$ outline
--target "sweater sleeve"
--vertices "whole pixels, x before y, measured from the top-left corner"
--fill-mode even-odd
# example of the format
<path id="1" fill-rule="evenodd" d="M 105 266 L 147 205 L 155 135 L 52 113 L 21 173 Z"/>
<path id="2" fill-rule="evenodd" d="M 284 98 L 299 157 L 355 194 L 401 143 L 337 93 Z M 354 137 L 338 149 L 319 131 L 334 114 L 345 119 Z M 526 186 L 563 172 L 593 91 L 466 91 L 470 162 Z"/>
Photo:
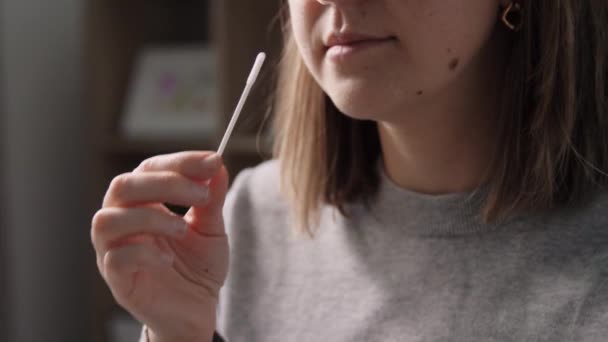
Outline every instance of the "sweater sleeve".
<path id="1" fill-rule="evenodd" d="M 249 187 L 250 179 L 252 174 L 251 169 L 245 169 L 237 175 L 226 197 L 223 212 L 225 227 L 229 242 L 230 248 L 230 260 L 228 276 L 224 285 L 220 291 L 217 316 L 217 328 L 220 334 L 229 339 L 232 338 L 230 328 L 235 312 L 231 311 L 233 305 L 230 294 L 233 280 L 232 272 L 235 267 L 234 263 L 238 256 L 238 241 L 235 241 L 235 236 L 234 232 L 242 219 L 247 219 L 249 210 Z"/>

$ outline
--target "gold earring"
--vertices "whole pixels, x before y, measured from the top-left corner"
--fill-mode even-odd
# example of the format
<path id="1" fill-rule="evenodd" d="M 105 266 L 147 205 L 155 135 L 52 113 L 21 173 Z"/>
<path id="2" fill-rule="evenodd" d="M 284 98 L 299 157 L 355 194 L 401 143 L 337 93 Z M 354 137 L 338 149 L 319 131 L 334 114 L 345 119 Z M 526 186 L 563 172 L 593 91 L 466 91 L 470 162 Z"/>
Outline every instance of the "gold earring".
<path id="1" fill-rule="evenodd" d="M 512 0 L 503 12 L 501 17 L 502 21 L 507 27 L 513 31 L 518 32 L 521 28 L 523 23 L 522 12 L 522 8 L 520 3 Z M 515 17 L 515 22 L 512 21 L 513 17 Z"/>

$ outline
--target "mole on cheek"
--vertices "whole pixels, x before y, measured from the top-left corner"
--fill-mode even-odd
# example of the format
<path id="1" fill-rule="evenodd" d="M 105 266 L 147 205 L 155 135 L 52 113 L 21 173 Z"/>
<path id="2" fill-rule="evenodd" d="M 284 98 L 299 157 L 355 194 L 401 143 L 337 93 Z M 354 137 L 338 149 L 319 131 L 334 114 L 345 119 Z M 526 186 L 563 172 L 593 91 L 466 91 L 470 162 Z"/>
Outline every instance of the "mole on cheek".
<path id="1" fill-rule="evenodd" d="M 418 90 L 416 94 L 418 95 L 422 95 L 423 93 L 422 89 L 421 91 L 420 89 L 419 92 Z"/>
<path id="2" fill-rule="evenodd" d="M 449 64 L 449 69 L 451 70 L 455 70 L 459 63 L 459 59 L 458 58 L 454 58 L 454 60 L 453 58 Z"/>

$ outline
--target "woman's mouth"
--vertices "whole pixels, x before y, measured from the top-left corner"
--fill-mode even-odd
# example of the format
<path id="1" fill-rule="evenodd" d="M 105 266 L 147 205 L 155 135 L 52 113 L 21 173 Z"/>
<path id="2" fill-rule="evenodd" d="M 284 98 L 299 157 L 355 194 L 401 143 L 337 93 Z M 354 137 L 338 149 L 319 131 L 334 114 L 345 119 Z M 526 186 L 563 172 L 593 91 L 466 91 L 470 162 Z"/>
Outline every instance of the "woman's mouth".
<path id="1" fill-rule="evenodd" d="M 375 36 L 352 33 L 342 33 L 340 34 L 332 34 L 326 41 L 325 47 L 326 49 L 326 54 L 329 59 L 336 62 L 345 60 L 366 51 L 376 50 L 380 48 L 387 47 L 394 43 L 396 41 L 396 37 L 392 36 Z"/>

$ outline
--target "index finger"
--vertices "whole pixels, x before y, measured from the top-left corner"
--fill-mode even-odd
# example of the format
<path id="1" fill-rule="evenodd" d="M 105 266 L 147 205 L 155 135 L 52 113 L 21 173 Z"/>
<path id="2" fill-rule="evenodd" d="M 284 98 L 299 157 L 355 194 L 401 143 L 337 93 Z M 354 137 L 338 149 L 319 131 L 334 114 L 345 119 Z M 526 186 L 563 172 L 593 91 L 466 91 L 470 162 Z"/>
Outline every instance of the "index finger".
<path id="1" fill-rule="evenodd" d="M 211 178 L 217 174 L 223 164 L 222 157 L 218 154 L 212 151 L 186 151 L 169 154 L 154 156 L 143 161 L 133 172 L 142 172 L 171 171 L 176 172 L 188 178 L 199 180 L 206 180 Z"/>

